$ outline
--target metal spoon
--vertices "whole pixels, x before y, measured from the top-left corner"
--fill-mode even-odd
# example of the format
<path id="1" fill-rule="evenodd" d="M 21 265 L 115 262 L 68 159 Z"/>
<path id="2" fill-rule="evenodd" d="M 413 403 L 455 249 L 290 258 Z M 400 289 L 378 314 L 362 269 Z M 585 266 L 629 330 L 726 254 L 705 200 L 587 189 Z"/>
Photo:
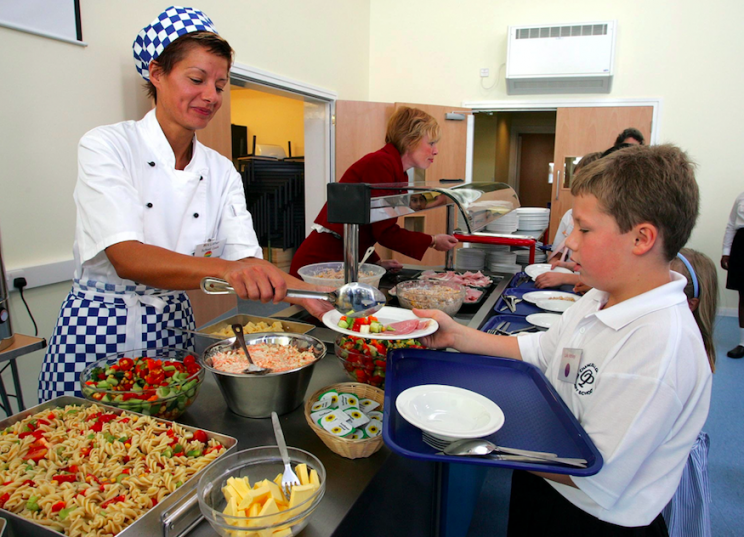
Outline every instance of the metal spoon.
<path id="1" fill-rule="evenodd" d="M 497 446 L 489 441 L 480 439 L 456 441 L 444 448 L 443 453 L 448 455 L 469 456 L 483 456 L 488 455 L 495 451 L 502 453 L 508 453 L 518 457 L 522 457 L 528 462 L 530 458 L 536 462 L 557 463 L 580 467 L 586 467 L 587 460 L 579 458 L 562 458 L 553 453 L 539 452 Z"/>
<path id="2" fill-rule="evenodd" d="M 380 290 L 367 284 L 356 282 L 351 282 L 330 293 L 306 290 L 298 290 L 288 289 L 286 296 L 290 298 L 305 298 L 327 300 L 332 304 L 336 310 L 351 318 L 364 317 L 372 315 L 381 309 L 386 304 L 386 298 Z M 201 289 L 208 294 L 235 294 L 234 289 L 224 280 L 208 277 L 201 280 Z"/>
<path id="3" fill-rule="evenodd" d="M 271 369 L 261 367 L 255 364 L 252 360 L 246 345 L 243 332 L 243 326 L 237 323 L 230 326 L 235 334 L 235 343 L 233 344 L 233 348 L 241 348 L 243 351 L 249 363 L 249 367 L 241 372 L 245 374 L 264 375 L 272 372 Z"/>

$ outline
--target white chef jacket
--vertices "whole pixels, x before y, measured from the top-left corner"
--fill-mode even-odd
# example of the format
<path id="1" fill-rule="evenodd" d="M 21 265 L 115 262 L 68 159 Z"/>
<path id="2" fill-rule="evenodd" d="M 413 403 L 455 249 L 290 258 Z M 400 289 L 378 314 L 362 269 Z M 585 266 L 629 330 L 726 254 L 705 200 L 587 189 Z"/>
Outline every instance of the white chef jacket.
<path id="1" fill-rule="evenodd" d="M 624 526 L 649 525 L 670 500 L 676 490 L 691 448 L 707 417 L 711 390 L 711 372 L 699 330 L 689 309 L 684 291 L 687 279 L 672 271 L 671 282 L 602 311 L 609 295 L 596 289 L 590 291 L 561 316 L 561 320 L 545 332 L 518 338 L 522 359 L 540 368 L 582 425 L 602 455 L 605 464 L 598 474 L 588 477 L 572 477 L 577 489 L 548 480 L 550 485 L 575 505 L 601 520 Z M 572 384 L 558 380 L 563 348 L 582 349 L 582 355 L 576 382 Z"/>
<path id="2" fill-rule="evenodd" d="M 132 281 L 120 279 L 104 252 L 105 248 L 117 243 L 131 240 L 161 247 L 181 254 L 194 255 L 196 245 L 212 240 L 226 240 L 221 258 L 229 260 L 263 256 L 247 209 L 241 178 L 230 161 L 215 151 L 194 140 L 192 160 L 183 171 L 175 169 L 175 156 L 157 120 L 154 108 L 140 121 L 128 121 L 91 130 L 80 140 L 78 154 L 78 179 L 74 194 L 77 210 L 76 235 L 73 249 L 76 264 L 75 278 L 84 281 L 93 280 L 116 284 L 133 285 Z"/>
<path id="3" fill-rule="evenodd" d="M 725 232 L 723 242 L 723 251 L 722 255 L 726 256 L 730 255 L 731 249 L 736 232 L 740 229 L 744 227 L 744 191 L 737 198 L 732 208 Z"/>

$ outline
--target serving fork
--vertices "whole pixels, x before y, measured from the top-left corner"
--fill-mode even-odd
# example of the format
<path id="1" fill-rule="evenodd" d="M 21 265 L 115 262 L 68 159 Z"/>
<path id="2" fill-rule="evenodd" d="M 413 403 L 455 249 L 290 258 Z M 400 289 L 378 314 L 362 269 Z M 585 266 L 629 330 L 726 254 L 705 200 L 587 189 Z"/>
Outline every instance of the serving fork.
<path id="1" fill-rule="evenodd" d="M 299 486 L 300 482 L 298 477 L 292 469 L 291 466 L 286 444 L 277 413 L 273 411 L 271 414 L 272 422 L 277 443 L 284 465 L 284 472 L 281 481 L 281 488 L 286 500 L 289 501 L 293 486 Z"/>

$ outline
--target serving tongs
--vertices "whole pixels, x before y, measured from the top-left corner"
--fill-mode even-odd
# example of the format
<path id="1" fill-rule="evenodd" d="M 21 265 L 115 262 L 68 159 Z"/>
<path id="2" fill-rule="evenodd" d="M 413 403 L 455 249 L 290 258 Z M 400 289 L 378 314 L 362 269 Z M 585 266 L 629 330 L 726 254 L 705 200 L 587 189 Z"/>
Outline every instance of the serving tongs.
<path id="1" fill-rule="evenodd" d="M 386 304 L 386 298 L 380 290 L 367 284 L 356 282 L 351 282 L 334 291 L 326 293 L 317 291 L 288 289 L 286 294 L 287 298 L 302 298 L 326 300 L 332 304 L 337 311 L 350 318 L 366 317 L 379 311 Z M 201 289 L 207 294 L 235 294 L 235 290 L 226 280 L 210 277 L 201 279 Z"/>

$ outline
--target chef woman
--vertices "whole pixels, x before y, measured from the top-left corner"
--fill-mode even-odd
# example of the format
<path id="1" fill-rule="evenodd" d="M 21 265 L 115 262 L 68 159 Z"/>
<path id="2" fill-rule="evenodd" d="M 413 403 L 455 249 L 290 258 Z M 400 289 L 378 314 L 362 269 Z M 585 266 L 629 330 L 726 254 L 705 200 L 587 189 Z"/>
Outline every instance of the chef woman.
<path id="1" fill-rule="evenodd" d="M 365 156 L 351 166 L 339 181 L 377 184 L 386 183 L 408 183 L 406 171 L 411 168 L 428 169 L 438 153 L 437 146 L 441 130 L 435 119 L 424 111 L 408 107 L 400 107 L 387 122 L 386 145 L 380 150 Z M 430 235 L 401 228 L 394 218 L 359 227 L 359 256 L 375 243 L 420 260 L 430 247 L 443 252 L 452 249 L 457 243 L 457 239 L 447 234 Z M 311 233 L 294 255 L 290 270 L 290 275 L 297 276 L 299 268 L 314 263 L 343 260 L 343 224 L 332 224 L 327 221 L 327 203 L 317 217 Z M 380 261 L 378 255 L 374 254 L 370 258 L 370 262 L 379 264 L 388 269 L 400 268 L 401 264 L 394 260 Z M 379 196 L 399 193 L 395 191 L 375 191 L 375 195 Z"/>
<path id="2" fill-rule="evenodd" d="M 248 210 L 240 177 L 229 160 L 198 142 L 194 132 L 207 126 L 222 104 L 222 92 L 228 88 L 233 51 L 204 13 L 194 8 L 170 7 L 140 31 L 133 45 L 135 64 L 157 106 L 142 119 L 96 128 L 84 135 L 78 146 L 78 178 L 74 194 L 77 210 L 76 233 L 73 249 L 76 266 L 72 290 L 63 303 L 39 376 L 39 401 L 66 394 L 80 395 L 78 377 L 87 364 L 113 353 L 144 348 L 191 346 L 190 338 L 172 327 L 194 329 L 193 313 L 185 289 L 198 289 L 201 279 L 208 276 L 226 279 L 243 299 L 279 302 L 285 298 L 287 286 L 305 289 L 316 288 L 287 275 L 263 260 Z M 331 307 L 326 301 L 297 300 L 317 316 Z"/>

